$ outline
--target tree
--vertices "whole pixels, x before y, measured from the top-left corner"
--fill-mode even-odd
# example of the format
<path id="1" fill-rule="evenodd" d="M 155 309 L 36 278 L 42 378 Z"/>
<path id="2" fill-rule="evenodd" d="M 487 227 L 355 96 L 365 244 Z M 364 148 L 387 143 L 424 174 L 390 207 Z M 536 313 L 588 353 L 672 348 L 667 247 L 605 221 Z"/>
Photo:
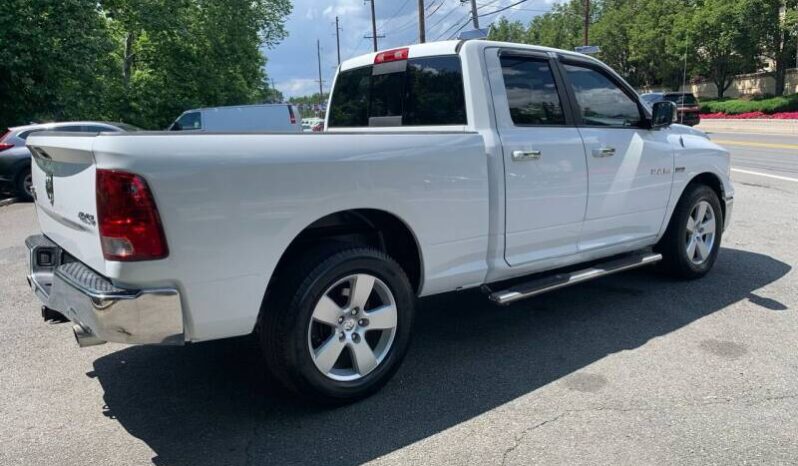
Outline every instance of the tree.
<path id="1" fill-rule="evenodd" d="M 764 14 L 758 18 L 757 28 L 761 28 L 762 36 L 762 55 L 772 60 L 775 66 L 774 72 L 775 84 L 775 93 L 778 97 L 784 94 L 786 77 L 786 71 L 796 58 L 796 42 L 798 38 L 798 0 L 761 0 L 764 8 Z"/>
<path id="2" fill-rule="evenodd" d="M 110 115 L 109 107 L 114 85 L 108 76 L 116 65 L 115 46 L 106 22 L 98 10 L 96 2 L 91 0 L 7 0 L 0 10 L 0 106 L 0 127 L 59 119 L 103 118 Z"/>
<path id="3" fill-rule="evenodd" d="M 503 16 L 500 20 L 490 26 L 489 35 L 489 39 L 499 41 L 519 43 L 526 43 L 528 35 L 527 30 L 520 21 L 515 21 L 511 22 Z"/>
<path id="4" fill-rule="evenodd" d="M 708 77 L 717 86 L 717 97 L 722 99 L 737 74 L 755 71 L 759 63 L 760 39 L 762 31 L 758 26 L 757 19 L 762 18 L 764 5 L 760 0 L 703 0 L 698 6 L 689 26 L 697 46 L 698 62 L 697 71 Z"/>

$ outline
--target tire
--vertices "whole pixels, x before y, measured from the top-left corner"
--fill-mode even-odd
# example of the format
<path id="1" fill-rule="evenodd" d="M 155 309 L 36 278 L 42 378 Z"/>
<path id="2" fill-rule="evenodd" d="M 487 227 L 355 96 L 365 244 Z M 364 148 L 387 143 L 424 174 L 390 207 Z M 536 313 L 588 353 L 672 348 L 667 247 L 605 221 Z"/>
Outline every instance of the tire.
<path id="1" fill-rule="evenodd" d="M 32 182 L 31 166 L 26 166 L 17 174 L 14 185 L 16 197 L 24 201 L 30 201 L 33 199 L 31 190 Z"/>
<path id="2" fill-rule="evenodd" d="M 381 388 L 399 368 L 408 348 L 415 306 L 415 294 L 404 271 L 391 257 L 374 248 L 339 245 L 331 245 L 309 251 L 280 271 L 265 301 L 261 313 L 260 340 L 268 370 L 274 378 L 289 391 L 318 403 L 332 405 L 343 404 L 367 397 Z M 373 278 L 369 293 L 357 292 L 366 289 Z M 389 313 L 392 304 L 396 314 Z"/>
<path id="3" fill-rule="evenodd" d="M 717 258 L 723 233 L 723 213 L 718 196 L 710 187 L 702 184 L 694 184 L 687 187 L 675 209 L 665 235 L 654 249 L 663 255 L 662 267 L 670 276 L 687 280 L 701 278 L 711 270 Z M 696 219 L 703 214 L 699 227 Z"/>

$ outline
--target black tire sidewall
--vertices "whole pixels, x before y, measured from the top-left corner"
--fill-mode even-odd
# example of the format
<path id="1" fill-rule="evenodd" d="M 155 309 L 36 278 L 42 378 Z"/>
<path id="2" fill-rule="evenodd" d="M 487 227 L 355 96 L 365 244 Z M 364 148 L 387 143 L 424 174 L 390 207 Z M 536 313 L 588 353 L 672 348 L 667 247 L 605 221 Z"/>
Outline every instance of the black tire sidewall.
<path id="1" fill-rule="evenodd" d="M 31 166 L 25 166 L 18 172 L 15 181 L 14 185 L 15 193 L 19 198 L 23 200 L 28 201 L 32 200 L 32 196 L 25 191 L 24 186 L 24 181 L 26 177 L 31 174 Z"/>
<path id="2" fill-rule="evenodd" d="M 367 249 L 356 249 L 339 253 L 322 263 L 309 274 L 294 296 L 290 312 L 294 312 L 294 321 L 284 342 L 288 347 L 286 352 L 289 374 L 293 375 L 292 385 L 306 394 L 311 395 L 323 402 L 347 401 L 364 397 L 379 389 L 397 370 L 407 350 L 410 338 L 415 302 L 415 297 L 406 275 L 394 261 L 378 252 Z M 313 310 L 324 292 L 336 282 L 347 276 L 356 273 L 368 273 L 378 278 L 391 290 L 397 307 L 397 330 L 389 352 L 378 367 L 364 377 L 355 381 L 339 381 L 328 378 L 318 370 L 311 357 L 306 338 Z"/>

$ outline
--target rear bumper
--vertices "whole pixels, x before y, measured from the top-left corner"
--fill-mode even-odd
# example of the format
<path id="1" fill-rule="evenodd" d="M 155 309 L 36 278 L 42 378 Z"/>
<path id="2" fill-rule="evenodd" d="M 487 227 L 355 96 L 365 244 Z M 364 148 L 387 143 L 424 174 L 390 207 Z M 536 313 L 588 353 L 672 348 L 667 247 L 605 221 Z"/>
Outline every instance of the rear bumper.
<path id="1" fill-rule="evenodd" d="M 65 260 L 65 255 L 61 248 L 41 234 L 26 239 L 30 264 L 28 281 L 32 289 L 44 306 L 56 310 L 99 340 L 130 344 L 162 344 L 179 345 L 184 343 L 183 317 L 179 292 L 173 288 L 139 289 L 119 288 L 106 278 L 98 274 L 80 262 Z"/>

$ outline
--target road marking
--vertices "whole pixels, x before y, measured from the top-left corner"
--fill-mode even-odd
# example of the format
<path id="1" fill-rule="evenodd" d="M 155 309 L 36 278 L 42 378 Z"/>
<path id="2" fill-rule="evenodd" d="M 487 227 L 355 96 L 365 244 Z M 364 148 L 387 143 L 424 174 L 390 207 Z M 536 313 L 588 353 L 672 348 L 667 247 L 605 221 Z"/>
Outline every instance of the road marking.
<path id="1" fill-rule="evenodd" d="M 759 176 L 771 178 L 781 180 L 787 181 L 798 182 L 798 178 L 793 178 L 775 175 L 752 171 L 737 169 L 734 168 L 730 171 L 741 173 Z"/>
<path id="2" fill-rule="evenodd" d="M 737 145 L 746 146 L 767 148 L 786 149 L 794 149 L 798 152 L 798 145 L 794 144 L 765 143 L 758 142 L 744 141 L 728 140 L 712 139 L 713 142 L 720 144 Z"/>

